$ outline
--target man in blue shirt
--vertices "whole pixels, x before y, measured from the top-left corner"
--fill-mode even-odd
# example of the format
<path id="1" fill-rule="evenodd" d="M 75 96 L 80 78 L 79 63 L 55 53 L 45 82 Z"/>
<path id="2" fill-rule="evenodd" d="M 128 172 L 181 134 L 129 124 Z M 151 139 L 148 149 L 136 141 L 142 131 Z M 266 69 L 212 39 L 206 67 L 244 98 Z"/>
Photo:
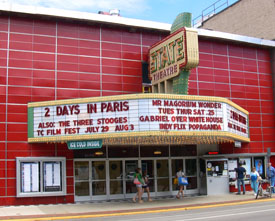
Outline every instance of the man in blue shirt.
<path id="1" fill-rule="evenodd" d="M 271 166 L 271 163 L 268 163 L 267 174 L 268 179 L 269 177 L 270 182 L 270 186 L 272 186 L 273 188 L 273 193 L 275 193 L 274 186 L 275 180 L 275 168 Z"/>
<path id="2" fill-rule="evenodd" d="M 245 194 L 245 186 L 244 179 L 246 174 L 246 170 L 243 166 L 242 168 L 242 163 L 239 163 L 239 167 L 235 169 L 237 178 L 238 193 L 236 194 L 240 195 L 241 189 L 241 184 L 243 187 L 243 194 Z"/>

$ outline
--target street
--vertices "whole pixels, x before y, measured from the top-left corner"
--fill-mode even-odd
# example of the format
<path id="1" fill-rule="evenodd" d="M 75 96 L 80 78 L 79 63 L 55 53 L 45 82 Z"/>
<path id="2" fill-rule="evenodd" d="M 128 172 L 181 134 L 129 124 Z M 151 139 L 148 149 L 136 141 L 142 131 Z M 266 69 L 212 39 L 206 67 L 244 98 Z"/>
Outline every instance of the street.
<path id="1" fill-rule="evenodd" d="M 200 208 L 199 206 L 191 209 L 185 208 L 175 210 L 171 209 L 165 209 L 153 211 L 144 211 L 144 213 L 128 212 L 130 213 L 107 214 L 103 217 L 92 217 L 87 218 L 88 216 L 81 218 L 80 216 L 75 219 L 70 219 L 70 217 L 65 217 L 67 218 L 62 220 L 80 220 L 84 221 L 97 220 L 97 221 L 102 220 L 106 221 L 107 220 L 128 220 L 126 221 L 150 220 L 167 221 L 165 220 L 182 221 L 200 220 L 209 221 L 218 220 L 229 221 L 246 220 L 255 221 L 253 220 L 269 221 L 274 220 L 275 210 L 275 201 L 269 202 L 262 202 L 243 204 L 231 206 L 220 206 L 214 205 L 207 208 Z"/>

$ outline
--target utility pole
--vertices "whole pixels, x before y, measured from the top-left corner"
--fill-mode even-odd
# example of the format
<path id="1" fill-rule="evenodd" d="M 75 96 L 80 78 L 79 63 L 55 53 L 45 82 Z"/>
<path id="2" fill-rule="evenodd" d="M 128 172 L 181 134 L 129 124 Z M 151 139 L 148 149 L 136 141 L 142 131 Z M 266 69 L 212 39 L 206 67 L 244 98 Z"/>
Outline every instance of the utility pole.
<path id="1" fill-rule="evenodd" d="M 267 148 L 267 159 L 268 163 L 270 163 L 271 149 L 272 148 Z"/>

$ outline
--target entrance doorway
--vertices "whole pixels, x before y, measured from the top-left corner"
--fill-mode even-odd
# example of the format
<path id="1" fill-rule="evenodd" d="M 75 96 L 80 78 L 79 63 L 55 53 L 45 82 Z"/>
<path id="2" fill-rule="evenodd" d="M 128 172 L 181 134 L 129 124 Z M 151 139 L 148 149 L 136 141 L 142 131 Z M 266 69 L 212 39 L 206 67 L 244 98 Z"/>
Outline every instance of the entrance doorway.
<path id="1" fill-rule="evenodd" d="M 197 158 L 155 158 L 133 159 L 121 159 L 116 158 L 112 159 L 75 159 L 74 164 L 75 188 L 75 201 L 107 200 L 110 199 L 124 199 L 133 197 L 136 193 L 136 187 L 133 183 L 135 169 L 138 167 L 142 168 L 142 172 L 147 171 L 149 178 L 149 186 L 152 197 L 163 196 L 176 195 L 177 191 L 177 185 L 173 184 L 173 180 L 179 168 L 182 168 L 184 173 L 188 177 L 189 185 L 185 189 L 185 194 L 194 194 L 198 193 L 197 182 L 198 182 L 197 175 Z"/>
<path id="2" fill-rule="evenodd" d="M 105 196 L 109 199 L 124 198 L 130 197 L 134 194 L 136 193 L 136 188 L 133 182 L 135 170 L 138 166 L 138 160 L 129 160 L 111 159 L 107 162 L 109 166 L 108 174 L 109 180 L 109 196 Z"/>
<path id="3" fill-rule="evenodd" d="M 98 160 L 89 161 L 87 160 L 79 160 L 74 162 L 75 185 L 75 193 L 76 201 L 87 201 L 91 200 L 91 195 L 95 199 L 104 199 L 106 195 L 106 161 Z"/>

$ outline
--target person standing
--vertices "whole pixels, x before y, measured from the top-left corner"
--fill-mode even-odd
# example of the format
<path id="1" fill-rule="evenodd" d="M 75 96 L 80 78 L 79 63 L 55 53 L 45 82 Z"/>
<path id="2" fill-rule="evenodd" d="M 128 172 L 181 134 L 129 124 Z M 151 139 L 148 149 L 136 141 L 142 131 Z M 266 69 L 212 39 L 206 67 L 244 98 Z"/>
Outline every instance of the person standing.
<path id="1" fill-rule="evenodd" d="M 256 167 L 254 167 L 253 166 L 252 171 L 250 175 L 251 183 L 251 188 L 253 189 L 254 193 L 254 195 L 256 195 L 258 190 L 258 186 L 259 174 L 256 170 Z"/>
<path id="2" fill-rule="evenodd" d="M 147 192 L 148 200 L 150 203 L 152 200 L 150 196 L 149 184 L 149 180 L 148 176 L 149 177 L 146 170 L 143 172 L 143 175 L 144 185 L 142 185 L 143 191 L 142 195 L 143 194 L 145 190 Z"/>
<path id="3" fill-rule="evenodd" d="M 274 186 L 275 180 L 275 169 L 270 162 L 269 164 L 268 162 L 267 175 L 268 179 L 269 177 L 270 182 L 270 186 L 274 187 L 272 189 L 273 189 L 273 193 L 275 193 Z"/>
<path id="4" fill-rule="evenodd" d="M 238 189 L 238 193 L 236 194 L 240 195 L 241 191 L 241 184 L 243 187 L 243 194 L 245 194 L 246 190 L 245 191 L 245 186 L 244 179 L 246 175 L 246 170 L 242 165 L 242 163 L 239 163 L 239 167 L 237 168 L 236 169 L 237 183 Z"/>
<path id="5" fill-rule="evenodd" d="M 178 183 L 179 189 L 178 193 L 176 197 L 178 200 L 179 198 L 180 200 L 181 194 L 183 198 L 184 196 L 183 190 L 184 186 L 179 184 L 179 181 Z M 176 174 L 176 178 L 183 177 L 184 177 L 184 173 L 182 172 L 182 168 L 179 168 L 178 172 Z"/>
<path id="6" fill-rule="evenodd" d="M 138 197 L 138 201 L 139 203 L 143 203 L 142 196 L 143 192 L 142 189 L 142 185 L 144 185 L 145 184 L 143 179 L 142 176 L 141 172 L 141 168 L 137 168 L 135 173 L 134 175 L 134 179 L 136 179 L 140 182 L 136 183 L 137 193 L 133 198 L 133 200 L 132 198 L 133 202 L 136 202 L 136 197 Z"/>

